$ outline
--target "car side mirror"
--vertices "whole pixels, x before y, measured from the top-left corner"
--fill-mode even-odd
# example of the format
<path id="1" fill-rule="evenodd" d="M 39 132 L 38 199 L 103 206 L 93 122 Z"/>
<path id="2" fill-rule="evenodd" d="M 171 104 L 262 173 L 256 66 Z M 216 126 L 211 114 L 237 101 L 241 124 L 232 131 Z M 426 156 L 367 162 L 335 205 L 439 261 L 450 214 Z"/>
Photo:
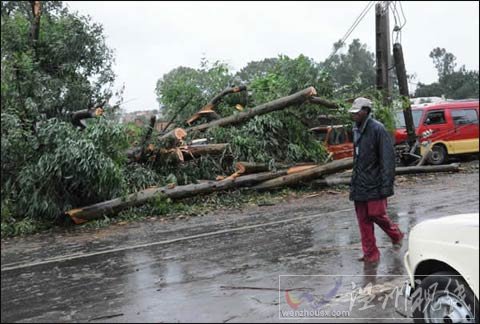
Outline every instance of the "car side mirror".
<path id="1" fill-rule="evenodd" d="M 424 122 L 425 125 L 429 125 L 431 121 L 430 117 L 429 119 L 428 117 Z"/>

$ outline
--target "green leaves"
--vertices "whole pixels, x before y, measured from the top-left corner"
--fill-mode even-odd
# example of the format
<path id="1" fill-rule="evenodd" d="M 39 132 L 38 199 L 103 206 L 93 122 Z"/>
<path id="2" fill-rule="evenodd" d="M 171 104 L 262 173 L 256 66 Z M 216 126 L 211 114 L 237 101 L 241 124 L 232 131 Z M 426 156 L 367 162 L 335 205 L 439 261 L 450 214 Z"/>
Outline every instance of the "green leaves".
<path id="1" fill-rule="evenodd" d="M 453 99 L 479 98 L 479 74 L 478 70 L 466 70 L 465 66 L 462 66 L 455 72 L 456 63 L 455 62 L 456 58 L 453 54 L 449 53 L 443 48 L 436 48 L 431 51 L 430 55 L 438 72 L 438 81 L 430 84 L 424 84 L 419 82 L 415 92 L 415 97 L 444 96 Z"/>
<path id="2" fill-rule="evenodd" d="M 83 131 L 75 130 L 71 124 L 54 120 L 50 120 L 38 128 L 38 139 L 41 150 L 37 157 L 18 171 L 16 182 L 18 187 L 14 188 L 16 205 L 16 214 L 39 219 L 53 219 L 66 209 L 85 205 L 119 196 L 126 192 L 127 186 L 123 172 L 123 158 L 119 156 L 125 148 L 125 136 L 120 126 L 111 124 L 107 121 L 98 121 L 98 125 L 90 125 Z"/>

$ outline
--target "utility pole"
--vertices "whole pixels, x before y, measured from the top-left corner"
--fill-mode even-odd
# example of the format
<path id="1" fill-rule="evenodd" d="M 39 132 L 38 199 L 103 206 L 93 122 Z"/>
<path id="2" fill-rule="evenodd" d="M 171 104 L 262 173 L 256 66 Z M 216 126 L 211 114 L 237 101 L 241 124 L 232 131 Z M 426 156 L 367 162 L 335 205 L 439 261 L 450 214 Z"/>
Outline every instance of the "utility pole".
<path id="1" fill-rule="evenodd" d="M 383 1 L 385 2 L 375 4 L 376 15 L 375 13 L 376 40 L 376 88 L 384 93 L 384 105 L 390 105 L 391 103 L 392 83 L 389 77 L 390 57 L 390 44 L 389 21 L 389 1 Z"/>
<path id="2" fill-rule="evenodd" d="M 409 97 L 408 83 L 404 60 L 403 54 L 402 47 L 400 43 L 395 43 L 393 46 L 393 52 L 397 77 L 399 85 L 399 91 L 402 98 L 402 106 L 405 122 L 407 133 L 407 138 L 408 144 L 412 147 L 416 140 L 415 128 L 414 124 L 413 119 Z"/>

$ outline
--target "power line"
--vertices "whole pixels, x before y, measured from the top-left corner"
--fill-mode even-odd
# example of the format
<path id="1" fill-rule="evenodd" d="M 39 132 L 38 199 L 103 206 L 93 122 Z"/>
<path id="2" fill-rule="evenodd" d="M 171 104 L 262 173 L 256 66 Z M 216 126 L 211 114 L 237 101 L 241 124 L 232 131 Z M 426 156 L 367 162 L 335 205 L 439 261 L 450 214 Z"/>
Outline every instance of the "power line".
<path id="1" fill-rule="evenodd" d="M 402 1 L 394 1 L 393 4 L 392 8 L 392 12 L 395 22 L 395 27 L 393 28 L 392 35 L 392 40 L 394 37 L 394 33 L 397 32 L 395 40 L 396 43 L 401 43 L 401 36 L 402 36 L 401 32 L 402 28 L 406 25 L 406 19 L 401 2 Z M 401 17 L 397 8 L 397 3 L 399 4 L 400 10 L 402 14 L 402 17 Z"/>
<path id="2" fill-rule="evenodd" d="M 323 69 L 324 69 L 329 66 L 330 62 L 329 60 L 333 57 L 342 46 L 345 42 L 346 40 L 351 34 L 361 21 L 366 15 L 377 1 L 370 1 L 355 20 L 351 26 L 347 31 L 340 41 L 339 44 L 340 44 L 329 56 L 326 60 L 326 64 Z"/>
<path id="3" fill-rule="evenodd" d="M 350 35 L 364 17 L 368 12 L 373 5 L 375 1 L 370 1 L 359 16 L 357 18 L 344 36 L 341 41 L 341 43 L 345 43 L 344 42 Z"/>

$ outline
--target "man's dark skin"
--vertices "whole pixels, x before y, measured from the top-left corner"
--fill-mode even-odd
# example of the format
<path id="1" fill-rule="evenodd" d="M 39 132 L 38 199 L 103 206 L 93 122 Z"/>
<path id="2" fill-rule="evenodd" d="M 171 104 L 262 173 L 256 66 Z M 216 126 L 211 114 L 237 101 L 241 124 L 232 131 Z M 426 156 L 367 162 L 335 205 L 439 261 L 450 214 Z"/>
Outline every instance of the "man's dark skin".
<path id="1" fill-rule="evenodd" d="M 367 117 L 369 112 L 368 113 L 368 108 L 362 108 L 359 112 L 355 113 L 351 113 L 351 117 L 353 121 L 355 121 L 357 125 L 361 125 L 363 122 Z"/>

